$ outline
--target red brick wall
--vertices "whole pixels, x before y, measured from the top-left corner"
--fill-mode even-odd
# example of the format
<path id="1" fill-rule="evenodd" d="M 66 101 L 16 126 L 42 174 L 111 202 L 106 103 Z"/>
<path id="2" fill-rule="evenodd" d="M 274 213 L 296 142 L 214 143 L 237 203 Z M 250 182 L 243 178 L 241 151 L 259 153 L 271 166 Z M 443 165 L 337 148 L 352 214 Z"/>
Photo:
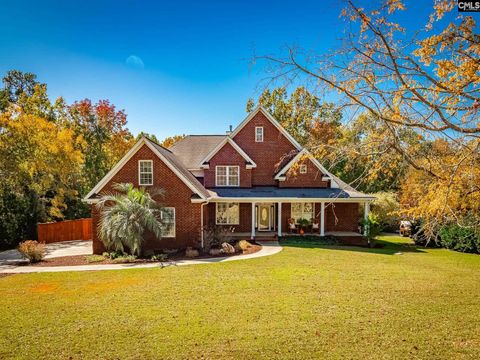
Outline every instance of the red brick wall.
<path id="1" fill-rule="evenodd" d="M 358 232 L 358 225 L 360 217 L 359 204 L 357 203 L 335 203 L 333 204 L 326 204 L 325 213 L 326 216 L 325 231 L 349 231 Z"/>
<path id="2" fill-rule="evenodd" d="M 252 159 L 257 164 L 256 168 L 252 170 L 252 186 L 263 185 L 276 185 L 277 181 L 273 179 L 278 165 L 284 156 L 296 150 L 294 146 L 265 116 L 262 112 L 258 112 L 240 131 L 239 133 L 235 135 L 234 140 Z M 264 126 L 264 142 L 255 142 L 255 126 Z"/>
<path id="3" fill-rule="evenodd" d="M 331 204 L 325 203 L 325 232 L 330 231 L 351 231 L 358 232 L 358 223 L 360 214 L 359 209 L 359 204 L 355 203 L 339 203 Z M 291 216 L 291 203 L 282 203 L 282 232 L 288 232 L 288 220 Z M 321 215 L 321 203 L 315 203 L 315 208 L 314 217 L 319 220 Z M 334 212 L 337 217 L 337 223 L 335 223 L 335 219 Z M 333 207 L 335 210 L 333 213 Z"/>
<path id="4" fill-rule="evenodd" d="M 238 165 L 240 170 L 240 187 L 251 187 L 251 181 L 252 169 L 246 169 L 246 162 L 244 158 L 227 142 L 212 158 L 209 162 L 209 169 L 204 169 L 204 187 L 215 187 L 216 175 L 216 171 L 215 167 L 221 165 Z"/>
<path id="5" fill-rule="evenodd" d="M 239 225 L 218 225 L 220 226 L 229 227 L 233 227 L 235 232 L 251 232 L 251 203 L 240 203 L 239 218 L 240 218 Z M 206 222 L 209 226 L 216 226 L 216 203 L 211 203 L 207 205 L 208 219 Z"/>
<path id="6" fill-rule="evenodd" d="M 200 203 L 191 203 L 192 190 L 169 169 L 145 144 L 123 167 L 101 191 L 111 191 L 113 183 L 132 183 L 138 187 L 138 160 L 153 160 L 153 186 L 165 189 L 165 195 L 156 199 L 163 204 L 162 205 L 170 207 L 175 207 L 176 225 L 176 238 L 155 239 L 152 235 L 146 235 L 145 249 L 176 248 L 182 248 L 188 246 L 199 246 L 200 238 Z M 93 243 L 94 253 L 98 254 L 105 250 L 98 237 L 96 229 L 97 229 L 99 215 L 93 206 L 92 211 Z"/>
<path id="7" fill-rule="evenodd" d="M 322 181 L 322 173 L 313 163 L 310 159 L 306 159 L 300 162 L 293 166 L 293 168 L 286 173 L 286 179 L 283 181 L 279 181 L 279 187 L 288 187 L 292 188 L 297 187 L 318 187 L 325 188 L 329 185 L 327 181 Z M 307 165 L 307 174 L 300 174 L 300 165 L 303 164 Z"/>

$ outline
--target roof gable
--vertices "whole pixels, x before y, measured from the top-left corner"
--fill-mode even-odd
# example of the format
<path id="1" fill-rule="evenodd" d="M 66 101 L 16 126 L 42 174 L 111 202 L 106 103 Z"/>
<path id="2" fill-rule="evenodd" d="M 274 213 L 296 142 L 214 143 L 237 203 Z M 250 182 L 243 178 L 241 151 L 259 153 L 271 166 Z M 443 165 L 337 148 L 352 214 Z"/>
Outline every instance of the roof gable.
<path id="1" fill-rule="evenodd" d="M 324 175 L 325 180 L 331 180 L 331 187 L 337 188 L 340 186 L 337 182 L 335 177 L 323 167 L 317 159 L 306 149 L 303 149 L 295 155 L 280 171 L 276 174 L 275 179 L 280 181 L 285 180 L 286 172 L 297 162 L 303 157 L 305 157 L 309 159 Z"/>
<path id="2" fill-rule="evenodd" d="M 227 143 L 231 145 L 245 160 L 247 163 L 246 167 L 249 169 L 255 168 L 257 166 L 255 162 L 238 146 L 232 138 L 228 137 L 226 137 L 223 141 L 218 144 L 208 155 L 204 158 L 202 160 L 199 165 L 203 168 L 208 168 L 208 164 L 207 164 L 211 158 L 221 150 Z"/>
<path id="3" fill-rule="evenodd" d="M 153 153 L 160 158 L 165 165 L 170 168 L 180 180 L 181 180 L 191 189 L 193 193 L 197 195 L 202 199 L 208 198 L 209 194 L 207 190 L 203 186 L 175 157 L 171 152 L 143 136 L 124 156 L 95 186 L 85 197 L 84 201 L 89 202 L 93 202 L 91 197 L 101 191 L 105 186 L 141 148 L 144 145 L 148 146 Z"/>
<path id="4" fill-rule="evenodd" d="M 289 141 L 297 150 L 301 150 L 302 146 L 294 139 L 292 135 L 285 130 L 280 124 L 266 109 L 261 106 L 257 106 L 254 110 L 250 112 L 246 118 L 237 126 L 229 136 L 233 139 L 241 130 L 244 126 L 250 122 L 258 112 L 262 112 L 263 115 L 279 130 L 281 134 L 285 136 Z"/>

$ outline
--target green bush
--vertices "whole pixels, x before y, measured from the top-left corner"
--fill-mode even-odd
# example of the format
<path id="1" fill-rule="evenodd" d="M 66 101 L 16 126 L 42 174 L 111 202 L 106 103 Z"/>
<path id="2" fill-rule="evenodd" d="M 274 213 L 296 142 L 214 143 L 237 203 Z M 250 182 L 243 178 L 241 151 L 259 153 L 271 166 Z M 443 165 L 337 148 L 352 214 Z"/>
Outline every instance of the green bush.
<path id="1" fill-rule="evenodd" d="M 454 250 L 463 252 L 474 253 L 480 253 L 480 231 L 475 231 L 475 228 L 468 226 L 461 226 L 457 224 L 449 224 L 441 228 L 439 232 L 440 238 L 440 243 L 443 247 Z"/>
<path id="2" fill-rule="evenodd" d="M 106 259 L 104 256 L 100 255 L 89 255 L 85 257 L 87 262 L 90 263 L 102 262 L 103 261 Z"/>
<path id="3" fill-rule="evenodd" d="M 396 194 L 392 192 L 380 192 L 373 194 L 376 198 L 371 205 L 371 213 L 375 215 L 378 222 L 382 227 L 383 230 L 391 232 L 397 231 L 399 228 L 400 218 L 398 212 L 400 209 L 400 205 Z"/>
<path id="4" fill-rule="evenodd" d="M 137 257 L 134 255 L 123 255 L 118 257 L 117 257 L 114 259 L 113 260 L 114 263 L 132 263 L 136 261 Z"/>
<path id="5" fill-rule="evenodd" d="M 363 219 L 362 222 L 363 227 L 366 228 L 366 235 L 368 239 L 372 240 L 376 238 L 382 231 L 382 226 L 378 220 L 378 216 L 374 214 L 369 212 L 368 219 Z"/>

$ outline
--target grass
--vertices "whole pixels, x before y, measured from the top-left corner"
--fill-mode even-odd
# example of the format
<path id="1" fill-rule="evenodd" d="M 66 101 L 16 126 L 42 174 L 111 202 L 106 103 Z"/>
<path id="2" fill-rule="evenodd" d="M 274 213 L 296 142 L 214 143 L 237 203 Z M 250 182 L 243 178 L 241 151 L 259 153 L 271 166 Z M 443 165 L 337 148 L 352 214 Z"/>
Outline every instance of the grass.
<path id="1" fill-rule="evenodd" d="M 406 359 L 477 358 L 480 347 L 480 256 L 439 249 L 418 249 L 408 244 L 408 239 L 385 236 L 380 238 L 386 247 L 375 249 L 321 245 L 312 243 L 286 242 L 283 252 L 269 257 L 240 261 L 204 265 L 115 271 L 29 274 L 0 278 L 0 358 L 116 359 L 191 358 L 279 358 L 283 359 L 328 358 Z"/>

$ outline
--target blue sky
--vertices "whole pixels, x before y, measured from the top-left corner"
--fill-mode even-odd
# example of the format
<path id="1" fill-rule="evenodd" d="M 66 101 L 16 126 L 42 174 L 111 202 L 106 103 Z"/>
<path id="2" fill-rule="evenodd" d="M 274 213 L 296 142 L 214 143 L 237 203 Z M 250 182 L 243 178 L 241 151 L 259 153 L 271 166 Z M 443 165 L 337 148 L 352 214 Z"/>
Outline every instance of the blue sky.
<path id="1" fill-rule="evenodd" d="M 245 105 L 248 97 L 256 97 L 260 91 L 259 82 L 266 75 L 261 66 L 250 67 L 249 61 L 254 51 L 261 54 L 277 53 L 287 44 L 299 44 L 323 53 L 331 49 L 342 35 L 343 21 L 339 18 L 342 2 L 333 0 L 317 1 L 173 1 L 168 3 L 139 1 L 64 1 L 12 1 L 0 0 L 0 22 L 3 26 L 0 41 L 0 75 L 11 68 L 36 73 L 40 81 L 47 83 L 51 97 L 63 96 L 69 103 L 85 98 L 108 99 L 128 114 L 128 127 L 135 134 L 142 131 L 156 134 L 159 138 L 177 134 L 204 133 L 224 133 L 229 124 L 236 125 L 245 117 Z M 414 4 L 416 17 L 407 21 L 423 23 L 428 13 L 428 1 L 420 1 L 423 5 Z"/>

